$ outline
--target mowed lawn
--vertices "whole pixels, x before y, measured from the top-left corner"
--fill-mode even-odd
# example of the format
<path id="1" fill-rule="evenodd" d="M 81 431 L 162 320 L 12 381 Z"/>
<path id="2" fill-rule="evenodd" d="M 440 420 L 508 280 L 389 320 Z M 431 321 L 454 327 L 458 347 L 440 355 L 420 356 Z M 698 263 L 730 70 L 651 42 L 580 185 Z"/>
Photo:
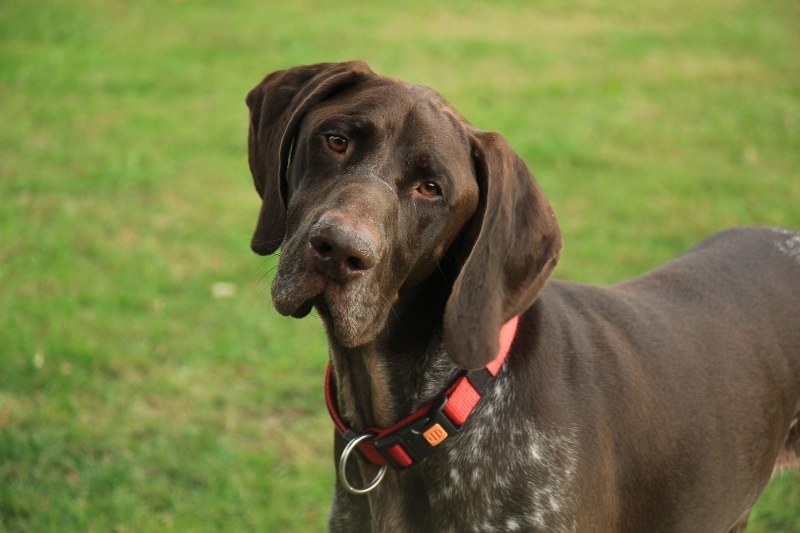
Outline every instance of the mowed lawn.
<path id="1" fill-rule="evenodd" d="M 533 170 L 556 210 L 566 243 L 556 277 L 606 284 L 634 275 L 665 261 L 718 229 L 740 225 L 800 226 L 800 3 L 782 0 L 561 1 L 433 2 L 210 1 L 148 0 L 2 0 L 0 10 L 0 532 L 223 531 L 316 532 L 324 529 L 333 479 L 331 429 L 321 396 L 326 347 L 318 320 L 295 321 L 278 316 L 268 300 L 275 260 L 252 255 L 248 246 L 259 203 L 247 169 L 245 93 L 268 72 L 297 64 L 361 58 L 381 73 L 435 87 L 480 128 L 502 132 Z M 800 475 L 779 475 L 755 511 L 751 532 L 800 532 Z"/>

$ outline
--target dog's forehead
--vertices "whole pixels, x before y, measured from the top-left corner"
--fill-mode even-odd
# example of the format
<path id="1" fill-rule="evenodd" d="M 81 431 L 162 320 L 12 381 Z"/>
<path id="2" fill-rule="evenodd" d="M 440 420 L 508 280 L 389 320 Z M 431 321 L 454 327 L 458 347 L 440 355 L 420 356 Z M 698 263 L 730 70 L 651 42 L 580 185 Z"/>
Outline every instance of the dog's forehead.
<path id="1" fill-rule="evenodd" d="M 439 93 L 428 87 L 380 76 L 376 76 L 351 87 L 320 103 L 315 111 L 316 119 L 338 118 L 349 119 L 357 123 L 368 123 L 381 129 L 399 130 L 405 128 L 410 128 L 420 134 L 430 134 L 433 138 L 456 133 L 462 136 L 469 124 Z"/>

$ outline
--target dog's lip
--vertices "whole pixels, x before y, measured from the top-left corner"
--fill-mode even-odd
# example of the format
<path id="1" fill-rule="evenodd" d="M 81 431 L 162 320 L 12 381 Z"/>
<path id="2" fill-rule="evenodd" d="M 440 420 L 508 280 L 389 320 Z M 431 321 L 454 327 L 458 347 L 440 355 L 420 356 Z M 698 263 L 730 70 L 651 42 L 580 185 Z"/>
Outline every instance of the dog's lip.
<path id="1" fill-rule="evenodd" d="M 289 298 L 283 298 L 279 296 L 277 299 L 273 298 L 276 308 L 282 315 L 300 319 L 304 318 L 309 315 L 312 310 L 316 307 L 324 316 L 331 316 L 330 307 L 328 304 L 329 293 L 331 288 L 326 283 L 311 290 L 301 291 L 290 291 L 293 297 Z"/>
<path id="2" fill-rule="evenodd" d="M 301 292 L 295 291 L 277 291 L 273 293 L 273 304 L 278 312 L 282 315 L 300 319 L 306 317 L 318 302 L 323 299 L 322 292 L 312 291 L 305 291 Z"/>
<path id="3" fill-rule="evenodd" d="M 291 270 L 284 272 L 279 268 L 278 273 L 273 281 L 271 289 L 273 305 L 281 315 L 297 318 L 303 318 L 309 314 L 315 302 L 325 290 L 326 280 L 319 276 L 315 276 L 308 273 L 303 274 L 299 279 L 297 273 Z"/>
<path id="4" fill-rule="evenodd" d="M 314 307 L 316 303 L 317 298 L 315 297 L 307 300 L 300 305 L 301 306 L 291 313 L 291 316 L 298 319 L 306 317 L 311 311 Z"/>

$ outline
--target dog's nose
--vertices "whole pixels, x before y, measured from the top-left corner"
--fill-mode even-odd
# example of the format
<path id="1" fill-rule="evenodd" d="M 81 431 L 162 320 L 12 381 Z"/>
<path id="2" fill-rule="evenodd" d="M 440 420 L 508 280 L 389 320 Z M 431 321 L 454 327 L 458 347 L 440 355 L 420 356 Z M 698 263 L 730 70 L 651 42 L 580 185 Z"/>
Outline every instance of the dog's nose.
<path id="1" fill-rule="evenodd" d="M 317 271 L 341 281 L 348 281 L 374 267 L 377 261 L 378 249 L 378 241 L 377 236 L 371 228 L 345 217 L 334 215 L 324 216 L 313 226 L 309 235 L 309 242 L 312 262 Z"/>

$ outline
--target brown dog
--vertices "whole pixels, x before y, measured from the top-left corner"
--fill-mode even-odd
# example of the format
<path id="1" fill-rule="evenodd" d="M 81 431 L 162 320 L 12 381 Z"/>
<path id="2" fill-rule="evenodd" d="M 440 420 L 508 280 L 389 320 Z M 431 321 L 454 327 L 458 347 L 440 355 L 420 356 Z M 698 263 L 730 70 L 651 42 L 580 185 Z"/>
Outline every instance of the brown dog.
<path id="1" fill-rule="evenodd" d="M 251 246 L 262 255 L 283 248 L 271 295 L 280 314 L 303 317 L 314 307 L 323 319 L 330 343 L 329 407 L 337 427 L 336 454 L 340 472 L 329 524 L 332 531 L 430 532 L 553 531 L 602 532 L 720 532 L 744 530 L 748 513 L 776 467 L 800 463 L 800 233 L 777 229 L 740 229 L 717 234 L 673 262 L 639 278 L 606 289 L 548 280 L 561 248 L 560 233 L 549 204 L 525 166 L 499 135 L 476 130 L 433 90 L 376 75 L 362 62 L 298 67 L 268 75 L 246 98 L 251 111 L 249 162 L 263 205 Z"/>

